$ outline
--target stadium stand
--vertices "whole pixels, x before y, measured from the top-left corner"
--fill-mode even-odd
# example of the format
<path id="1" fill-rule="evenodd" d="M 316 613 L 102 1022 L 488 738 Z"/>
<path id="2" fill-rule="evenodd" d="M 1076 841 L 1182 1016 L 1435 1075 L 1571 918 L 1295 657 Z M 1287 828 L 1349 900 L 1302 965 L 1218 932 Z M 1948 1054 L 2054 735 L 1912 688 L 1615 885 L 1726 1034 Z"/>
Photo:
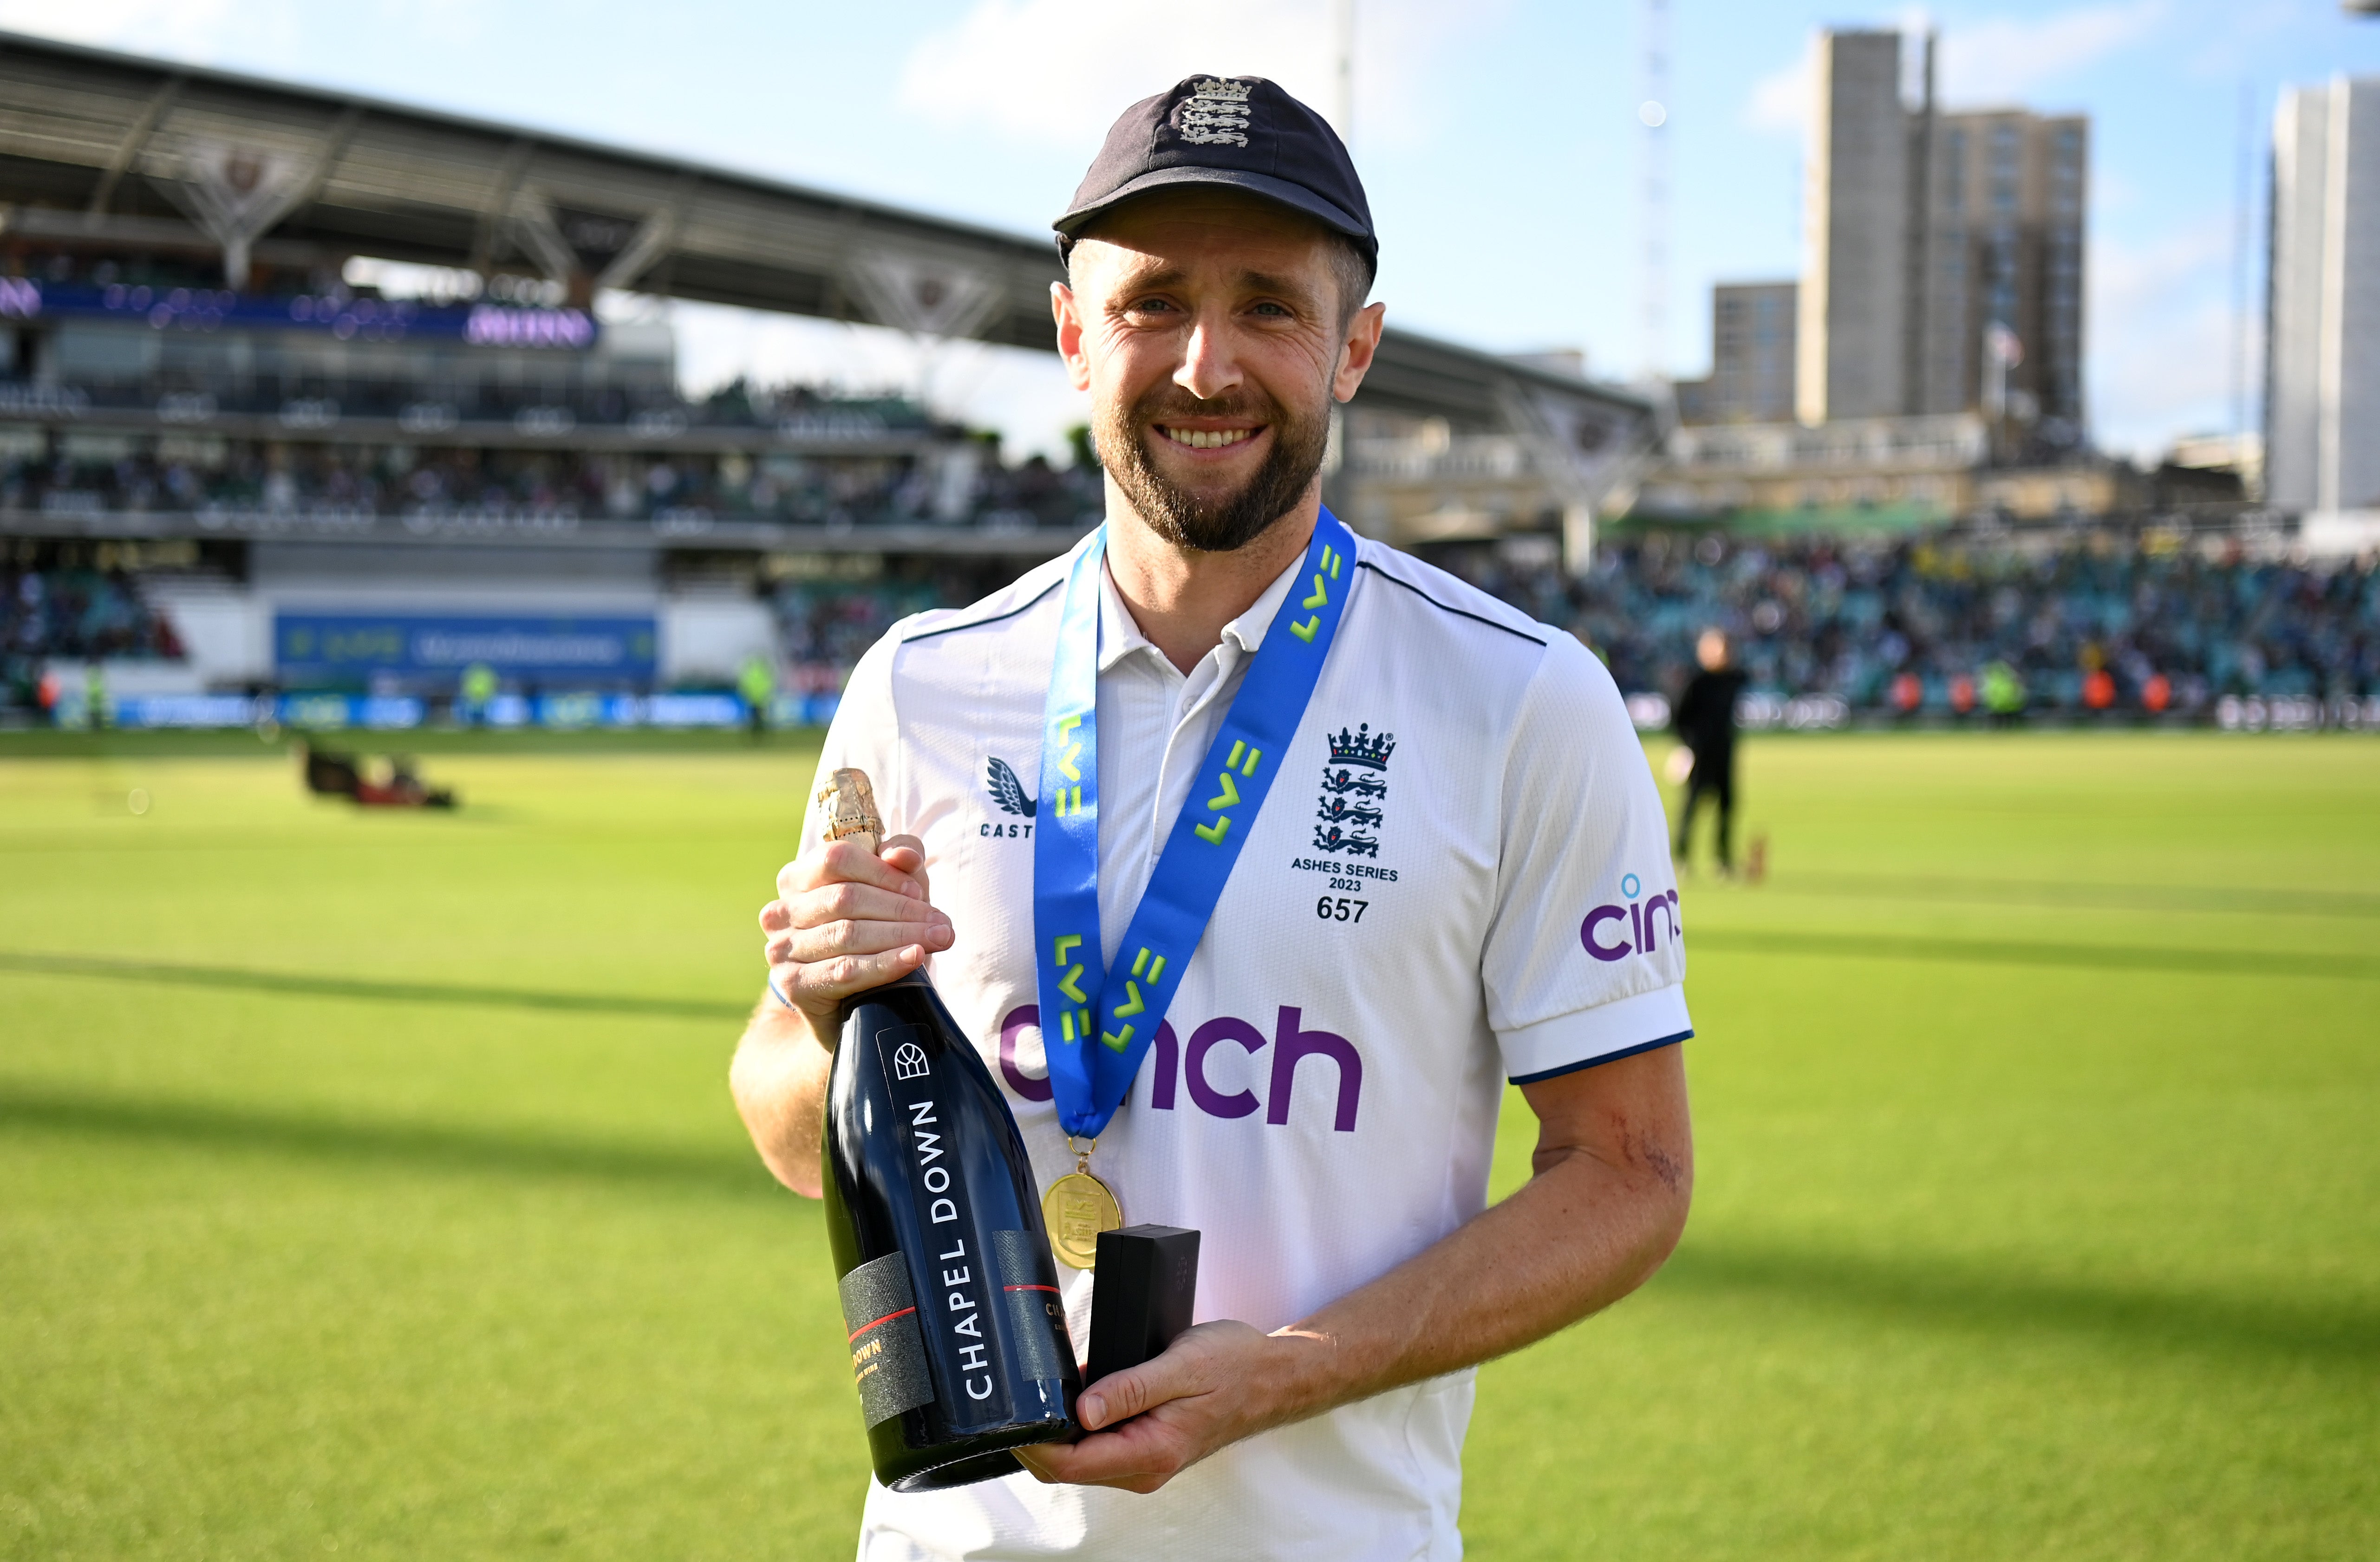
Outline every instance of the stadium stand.
<path id="1" fill-rule="evenodd" d="M 334 91 L 0 34 L 0 560 L 17 582 L 103 579 L 120 624 L 111 636 L 69 633 L 56 613 L 15 608 L 0 720 L 406 724 L 453 713 L 467 672 L 497 682 L 474 720 L 736 720 L 756 663 L 773 664 L 781 720 L 821 717 L 856 648 L 905 611 L 973 598 L 1079 538 L 1102 499 L 1092 464 L 1003 463 L 997 446 L 904 397 L 737 383 L 695 398 L 683 394 L 662 298 L 787 311 L 1011 348 L 1052 348 L 1047 286 L 1061 272 L 1052 244 L 739 173 Z M 1392 330 L 1341 443 L 1363 448 L 1362 418 L 1378 416 L 1515 444 L 1523 509 L 1543 490 L 1581 515 L 1631 475 L 1651 430 L 1645 400 L 1584 379 Z M 27 691 L 65 691 L 44 708 Z"/>
<path id="2" fill-rule="evenodd" d="M 1663 530 L 1606 540 L 1585 578 L 1475 551 L 1443 561 L 1539 618 L 1570 627 L 1605 658 L 1624 691 L 1673 696 L 1693 663 L 1694 639 L 1706 626 L 1726 629 L 1753 686 L 1753 724 L 1834 725 L 1855 715 L 1897 719 L 1984 720 L 1983 681 L 1995 662 L 2014 672 L 2034 717 L 2127 720 L 2147 717 L 2274 724 L 2380 725 L 2380 568 L 2374 560 L 2304 561 L 2281 549 L 2250 550 L 2237 535 L 2192 539 L 2178 531 L 2107 527 L 2033 533 L 1939 531 L 1900 538 L 1759 539 Z M 1657 726 L 1667 704 L 1643 702 L 1639 720 Z"/>
<path id="3" fill-rule="evenodd" d="M 902 396 L 739 382 L 688 397 L 658 297 L 698 298 L 1046 350 L 1048 244 L 710 168 L 309 89 L 10 36 L 0 54 L 0 720 L 407 726 L 432 720 L 740 723 L 752 664 L 771 670 L 777 720 L 821 720 L 858 652 L 904 613 L 971 600 L 1079 538 L 1102 503 L 1095 465 L 1004 464 L 995 444 Z M 1935 528 L 1897 538 L 1749 539 L 1675 523 L 1591 540 L 1594 515 L 1652 477 L 1649 405 L 1570 371 L 1392 331 L 1336 442 L 1326 491 L 1358 528 L 1409 542 L 1605 654 L 1641 721 L 1656 724 L 1705 624 L 1731 629 L 1753 677 L 1752 724 L 1983 720 L 1999 689 L 2002 718 L 2216 720 L 2242 725 L 2380 724 L 2373 564 L 2299 562 L 2272 539 L 2195 538 L 2152 524 Z M 462 701 L 467 672 L 497 693 Z M 407 267 L 425 286 L 382 285 Z"/>

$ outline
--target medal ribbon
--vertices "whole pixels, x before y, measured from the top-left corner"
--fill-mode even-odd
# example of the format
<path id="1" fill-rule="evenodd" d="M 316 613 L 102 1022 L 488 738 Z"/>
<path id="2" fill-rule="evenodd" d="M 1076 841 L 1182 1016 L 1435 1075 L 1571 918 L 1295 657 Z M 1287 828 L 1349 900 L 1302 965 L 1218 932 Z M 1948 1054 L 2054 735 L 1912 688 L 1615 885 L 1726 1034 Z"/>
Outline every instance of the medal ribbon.
<path id="1" fill-rule="evenodd" d="M 1275 615 L 1219 729 L 1118 948 L 1122 968 L 1111 976 L 1104 967 L 1098 879 L 1099 820 L 1096 685 L 1104 526 L 1076 557 L 1067 581 L 1045 709 L 1034 862 L 1034 941 L 1040 1027 L 1061 1125 L 1070 1136 L 1097 1137 L 1128 1093 L 1209 921 L 1316 687 L 1354 582 L 1354 538 L 1327 509 L 1321 512 L 1303 565 Z"/>

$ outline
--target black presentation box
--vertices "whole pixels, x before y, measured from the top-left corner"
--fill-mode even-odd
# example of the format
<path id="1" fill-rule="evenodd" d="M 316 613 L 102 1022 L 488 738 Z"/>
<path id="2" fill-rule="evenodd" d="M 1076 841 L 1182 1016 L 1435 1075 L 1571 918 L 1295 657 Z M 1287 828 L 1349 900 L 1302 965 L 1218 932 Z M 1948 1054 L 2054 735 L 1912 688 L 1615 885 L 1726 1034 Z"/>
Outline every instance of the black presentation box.
<path id="1" fill-rule="evenodd" d="M 1196 1282 L 1199 1231 L 1156 1225 L 1143 1225 L 1100 1232 L 1097 1240 L 1096 1282 L 1086 1386 L 1157 1356 L 1191 1326 Z"/>

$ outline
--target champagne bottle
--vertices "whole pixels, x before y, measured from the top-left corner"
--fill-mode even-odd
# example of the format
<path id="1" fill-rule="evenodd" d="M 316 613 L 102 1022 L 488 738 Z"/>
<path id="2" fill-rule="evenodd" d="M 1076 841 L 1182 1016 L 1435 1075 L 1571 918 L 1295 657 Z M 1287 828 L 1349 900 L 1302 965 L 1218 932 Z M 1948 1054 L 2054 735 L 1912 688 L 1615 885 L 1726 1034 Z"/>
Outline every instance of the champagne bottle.
<path id="1" fill-rule="evenodd" d="M 823 1142 L 823 1198 L 855 1374 L 877 1479 L 894 1491 L 936 1490 L 998 1477 L 1020 1470 L 1011 1448 L 1070 1437 L 1081 1377 L 1067 1329 L 1031 1163 L 1000 1088 L 921 971 L 844 1000 L 828 1089 Z M 882 829 L 866 775 L 847 769 L 834 772 L 828 835 L 875 850 Z"/>

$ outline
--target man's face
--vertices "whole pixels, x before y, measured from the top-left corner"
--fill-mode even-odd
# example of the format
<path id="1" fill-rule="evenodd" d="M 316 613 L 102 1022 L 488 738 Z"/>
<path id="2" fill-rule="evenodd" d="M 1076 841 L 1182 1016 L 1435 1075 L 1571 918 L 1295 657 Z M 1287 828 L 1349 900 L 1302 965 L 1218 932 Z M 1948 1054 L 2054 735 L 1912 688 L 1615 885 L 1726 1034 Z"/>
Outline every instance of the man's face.
<path id="1" fill-rule="evenodd" d="M 1171 543 L 1205 551 L 1236 551 L 1293 508 L 1314 485 L 1324 452 L 1330 404 L 1354 394 L 1378 341 L 1381 307 L 1374 305 L 1344 321 L 1330 239 L 1321 226 L 1271 203 L 1225 191 L 1186 190 L 1144 197 L 1104 220 L 1075 249 L 1071 285 L 1055 290 L 1061 347 L 1077 386 L 1090 391 L 1099 455 L 1137 514 Z"/>
<path id="2" fill-rule="evenodd" d="M 1724 636 L 1715 631 L 1707 631 L 1700 637 L 1697 648 L 1697 660 L 1704 669 L 1716 672 L 1725 667 L 1728 657 L 1728 645 Z"/>

